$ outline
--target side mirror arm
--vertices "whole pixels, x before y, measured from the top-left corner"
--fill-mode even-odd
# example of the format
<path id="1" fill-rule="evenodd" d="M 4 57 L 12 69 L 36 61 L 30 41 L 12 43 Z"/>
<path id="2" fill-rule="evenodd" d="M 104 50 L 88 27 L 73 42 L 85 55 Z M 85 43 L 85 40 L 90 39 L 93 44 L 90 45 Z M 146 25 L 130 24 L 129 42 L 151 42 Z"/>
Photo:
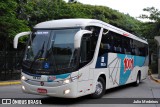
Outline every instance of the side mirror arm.
<path id="1" fill-rule="evenodd" d="M 23 36 L 28 35 L 32 32 L 29 31 L 27 32 L 22 32 L 18 34 L 14 37 L 13 43 L 13 47 L 16 49 L 17 49 L 18 43 L 18 39 Z"/>
<path id="2" fill-rule="evenodd" d="M 92 34 L 92 31 L 85 30 L 81 30 L 79 31 L 75 34 L 74 41 L 74 48 L 79 48 L 81 43 L 82 36 L 85 34 Z"/>

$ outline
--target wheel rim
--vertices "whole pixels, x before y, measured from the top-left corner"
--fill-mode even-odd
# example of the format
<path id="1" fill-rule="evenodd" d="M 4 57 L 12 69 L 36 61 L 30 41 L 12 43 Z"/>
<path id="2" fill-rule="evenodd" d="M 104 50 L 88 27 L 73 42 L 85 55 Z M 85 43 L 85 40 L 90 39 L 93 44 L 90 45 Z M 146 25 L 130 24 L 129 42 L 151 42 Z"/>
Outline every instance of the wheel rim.
<path id="1" fill-rule="evenodd" d="M 103 86 L 101 82 L 98 81 L 96 85 L 96 89 L 95 94 L 100 95 L 101 94 L 103 90 Z"/>

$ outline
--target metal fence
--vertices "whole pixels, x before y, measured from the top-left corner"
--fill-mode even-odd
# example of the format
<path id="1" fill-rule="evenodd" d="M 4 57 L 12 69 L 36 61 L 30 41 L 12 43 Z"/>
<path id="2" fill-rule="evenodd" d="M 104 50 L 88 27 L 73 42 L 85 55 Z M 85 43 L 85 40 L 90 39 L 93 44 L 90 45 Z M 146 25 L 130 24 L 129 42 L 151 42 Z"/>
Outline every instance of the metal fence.
<path id="1" fill-rule="evenodd" d="M 16 80 L 20 79 L 20 74 L 21 76 L 20 71 L 21 65 L 23 54 L 23 52 L 21 51 L 0 51 L 0 81 L 11 80 Z"/>

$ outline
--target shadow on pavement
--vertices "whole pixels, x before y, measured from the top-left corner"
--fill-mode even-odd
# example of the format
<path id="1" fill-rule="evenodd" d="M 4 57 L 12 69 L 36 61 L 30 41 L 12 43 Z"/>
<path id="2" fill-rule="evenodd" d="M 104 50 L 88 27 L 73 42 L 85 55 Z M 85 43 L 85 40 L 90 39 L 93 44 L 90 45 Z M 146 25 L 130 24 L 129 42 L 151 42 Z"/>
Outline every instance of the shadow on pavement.
<path id="1" fill-rule="evenodd" d="M 42 102 L 42 104 L 52 104 L 63 105 L 67 105 L 78 104 L 87 103 L 88 100 L 92 101 L 91 100 L 88 96 L 87 96 L 83 96 L 85 97 L 73 98 L 63 98 L 49 97 L 44 98 L 40 99 Z"/>
<path id="2" fill-rule="evenodd" d="M 116 92 L 127 89 L 128 88 L 138 87 L 137 85 L 136 87 L 133 83 L 129 83 L 131 84 L 128 84 L 117 87 L 106 90 L 106 91 L 105 95 L 109 93 L 113 93 Z M 139 85 L 139 86 L 144 84 L 146 83 L 142 81 Z"/>

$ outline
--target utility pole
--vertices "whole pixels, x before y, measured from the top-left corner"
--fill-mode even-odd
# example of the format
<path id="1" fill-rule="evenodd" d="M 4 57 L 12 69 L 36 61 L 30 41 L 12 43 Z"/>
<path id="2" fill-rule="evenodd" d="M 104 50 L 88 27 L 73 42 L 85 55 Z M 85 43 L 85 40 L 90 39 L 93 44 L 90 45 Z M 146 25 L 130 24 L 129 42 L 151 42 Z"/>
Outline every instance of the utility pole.
<path id="1" fill-rule="evenodd" d="M 160 80 L 160 36 L 155 36 L 155 38 L 153 38 L 157 41 L 158 51 L 158 77 Z"/>

